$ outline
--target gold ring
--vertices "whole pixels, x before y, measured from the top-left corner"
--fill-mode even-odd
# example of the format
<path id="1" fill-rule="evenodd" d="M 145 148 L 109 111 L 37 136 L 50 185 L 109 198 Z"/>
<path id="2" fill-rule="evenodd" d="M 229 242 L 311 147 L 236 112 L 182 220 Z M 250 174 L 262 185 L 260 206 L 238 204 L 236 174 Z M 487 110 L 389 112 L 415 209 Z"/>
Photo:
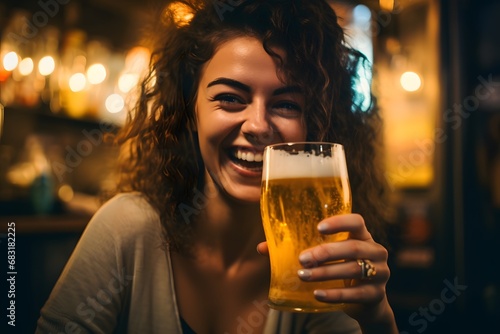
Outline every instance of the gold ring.
<path id="1" fill-rule="evenodd" d="M 359 259 L 358 258 L 357 263 L 361 268 L 361 280 L 370 279 L 371 279 L 376 275 L 376 271 L 375 267 L 371 262 L 370 260 L 366 259 Z"/>

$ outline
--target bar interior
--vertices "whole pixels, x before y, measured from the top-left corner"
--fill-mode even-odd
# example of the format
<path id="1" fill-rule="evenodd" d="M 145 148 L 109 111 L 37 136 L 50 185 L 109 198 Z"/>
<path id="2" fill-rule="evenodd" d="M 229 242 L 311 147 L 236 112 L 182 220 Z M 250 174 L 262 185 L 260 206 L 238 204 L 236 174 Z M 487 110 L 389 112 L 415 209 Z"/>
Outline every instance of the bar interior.
<path id="1" fill-rule="evenodd" d="M 387 290 L 401 333 L 495 332 L 500 311 L 500 277 L 496 263 L 499 253 L 495 245 L 500 234 L 500 39 L 500 2 L 485 0 L 331 0 L 352 45 L 364 53 L 373 65 L 372 69 L 361 72 L 360 92 L 375 94 L 384 126 L 380 139 L 394 213 L 388 230 L 391 276 Z M 17 329 L 24 333 L 33 332 L 42 307 L 90 218 L 100 205 L 99 193 L 113 187 L 115 180 L 112 172 L 119 151 L 106 140 L 124 124 L 127 111 L 138 98 L 137 84 L 147 71 L 151 50 L 141 37 L 142 28 L 147 25 L 150 11 L 162 10 L 162 0 L 3 0 L 0 4 L 0 223 L 2 257 L 4 253 L 9 222 L 15 222 L 17 279 L 16 283 Z M 2 276 L 6 271 L 7 262 L 2 258 Z"/>

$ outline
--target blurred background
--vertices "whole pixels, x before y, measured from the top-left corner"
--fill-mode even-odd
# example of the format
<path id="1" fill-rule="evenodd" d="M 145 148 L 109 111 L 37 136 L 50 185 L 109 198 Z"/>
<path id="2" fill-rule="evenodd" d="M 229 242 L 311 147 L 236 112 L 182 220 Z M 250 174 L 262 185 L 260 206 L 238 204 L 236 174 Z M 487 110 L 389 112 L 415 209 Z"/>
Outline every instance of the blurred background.
<path id="1" fill-rule="evenodd" d="M 360 91 L 375 93 L 385 123 L 381 138 L 394 213 L 389 229 L 391 277 L 388 287 L 389 298 L 394 308 L 401 333 L 498 332 L 495 321 L 500 315 L 500 276 L 497 269 L 498 251 L 496 244 L 500 231 L 500 38 L 500 1 L 486 0 L 353 0 L 331 2 L 348 34 L 348 42 L 363 52 L 373 64 L 372 70 L 361 72 Z M 150 12 L 162 9 L 161 0 L 0 0 L 0 221 L 1 275 L 7 274 L 7 234 L 10 221 L 16 224 L 16 328 L 9 327 L 7 332 L 30 333 L 34 331 L 39 312 L 89 219 L 99 205 L 98 193 L 113 185 L 112 168 L 118 152 L 104 140 L 123 124 L 128 106 L 133 103 L 136 95 L 135 86 L 145 72 L 150 51 L 141 37 Z M 6 277 L 2 276 L 2 295 L 7 294 Z M 7 310 L 6 299 L 2 296 L 0 309 Z"/>

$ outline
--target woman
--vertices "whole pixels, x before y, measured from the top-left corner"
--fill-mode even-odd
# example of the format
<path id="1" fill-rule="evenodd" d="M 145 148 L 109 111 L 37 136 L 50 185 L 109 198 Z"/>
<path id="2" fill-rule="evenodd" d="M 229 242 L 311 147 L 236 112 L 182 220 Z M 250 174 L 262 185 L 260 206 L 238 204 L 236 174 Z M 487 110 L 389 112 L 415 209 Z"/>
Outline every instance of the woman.
<path id="1" fill-rule="evenodd" d="M 153 53 L 150 76 L 142 83 L 141 98 L 119 138 L 123 146 L 121 177 L 117 192 L 93 217 L 41 313 L 37 332 L 109 333 L 113 332 L 156 333 L 397 333 L 394 317 L 385 293 L 389 272 L 386 249 L 374 241 L 371 234 L 380 229 L 383 185 L 375 164 L 375 111 L 361 109 L 359 99 L 353 89 L 356 69 L 361 60 L 360 55 L 346 46 L 334 12 L 325 1 L 246 0 L 242 1 L 189 1 L 169 6 L 155 32 L 158 46 Z M 327 218 L 318 226 L 322 234 L 350 231 L 351 240 L 326 244 L 304 251 L 299 259 L 305 268 L 296 274 L 303 280 L 353 279 L 356 283 L 345 289 L 315 291 L 316 299 L 332 303 L 345 302 L 360 305 L 342 312 L 300 314 L 269 310 L 266 301 L 269 282 L 269 261 L 260 218 L 259 202 L 262 164 L 253 160 L 268 144 L 307 140 L 341 142 L 347 151 L 355 214 Z M 360 281 L 360 266 L 355 259 L 369 259 L 376 269 L 376 276 Z M 344 258 L 344 263 L 330 264 Z"/>

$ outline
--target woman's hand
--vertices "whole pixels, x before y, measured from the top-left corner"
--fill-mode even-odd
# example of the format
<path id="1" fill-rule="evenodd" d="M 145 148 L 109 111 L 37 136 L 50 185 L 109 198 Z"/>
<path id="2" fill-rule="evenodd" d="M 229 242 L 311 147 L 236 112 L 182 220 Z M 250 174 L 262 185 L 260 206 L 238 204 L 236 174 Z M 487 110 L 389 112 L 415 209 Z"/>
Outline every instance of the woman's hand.
<path id="1" fill-rule="evenodd" d="M 299 277 L 305 281 L 325 281 L 342 279 L 350 283 L 344 288 L 335 288 L 315 291 L 316 299 L 329 303 L 341 303 L 354 304 L 346 307 L 345 312 L 358 321 L 364 333 L 375 332 L 398 333 L 393 313 L 386 296 L 386 285 L 390 276 L 390 271 L 387 263 L 388 257 L 388 252 L 383 246 L 375 242 L 366 227 L 363 217 L 357 214 L 346 214 L 327 218 L 318 224 L 319 232 L 326 235 L 341 232 L 350 232 L 349 240 L 326 243 L 305 250 L 299 255 L 299 260 L 303 267 L 298 273 Z M 362 278 L 361 266 L 357 263 L 359 259 L 369 260 L 376 270 L 376 274 L 369 278 Z M 268 254 L 267 243 L 260 243 L 257 247 L 258 252 L 262 254 Z"/>

